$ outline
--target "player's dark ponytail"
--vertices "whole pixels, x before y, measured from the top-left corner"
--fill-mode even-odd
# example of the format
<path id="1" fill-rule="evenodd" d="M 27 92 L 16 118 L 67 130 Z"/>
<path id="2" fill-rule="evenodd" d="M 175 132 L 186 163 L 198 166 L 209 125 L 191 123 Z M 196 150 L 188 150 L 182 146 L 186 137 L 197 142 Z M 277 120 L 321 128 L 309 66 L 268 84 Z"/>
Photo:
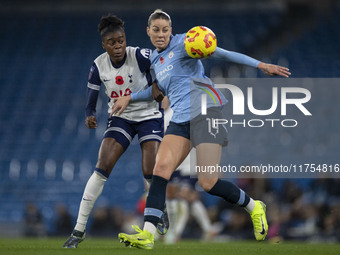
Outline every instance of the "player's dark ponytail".
<path id="1" fill-rule="evenodd" d="M 102 17 L 99 24 L 98 25 L 98 31 L 103 39 L 108 33 L 110 33 L 114 32 L 118 30 L 123 30 L 124 32 L 124 21 L 117 17 L 117 16 L 110 14 L 107 15 Z"/>

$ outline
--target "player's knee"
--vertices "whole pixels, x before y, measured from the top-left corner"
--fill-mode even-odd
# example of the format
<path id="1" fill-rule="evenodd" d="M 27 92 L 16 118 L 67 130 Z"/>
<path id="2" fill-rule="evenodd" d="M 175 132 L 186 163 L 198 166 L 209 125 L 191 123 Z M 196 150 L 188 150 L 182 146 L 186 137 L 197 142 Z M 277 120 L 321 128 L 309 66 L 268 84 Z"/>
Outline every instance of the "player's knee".
<path id="1" fill-rule="evenodd" d="M 199 178 L 199 180 L 198 180 L 201 187 L 207 192 L 209 192 L 214 186 L 216 182 L 215 178 Z"/>
<path id="2" fill-rule="evenodd" d="M 172 173 L 172 169 L 169 168 L 168 164 L 164 163 L 159 163 L 161 164 L 156 164 L 153 170 L 153 175 L 156 175 L 164 178 L 168 180 L 170 179 Z"/>
<path id="3" fill-rule="evenodd" d="M 105 171 L 109 176 L 111 172 L 113 167 L 106 162 L 102 160 L 99 159 L 96 165 L 96 168 L 98 168 L 104 171 Z"/>

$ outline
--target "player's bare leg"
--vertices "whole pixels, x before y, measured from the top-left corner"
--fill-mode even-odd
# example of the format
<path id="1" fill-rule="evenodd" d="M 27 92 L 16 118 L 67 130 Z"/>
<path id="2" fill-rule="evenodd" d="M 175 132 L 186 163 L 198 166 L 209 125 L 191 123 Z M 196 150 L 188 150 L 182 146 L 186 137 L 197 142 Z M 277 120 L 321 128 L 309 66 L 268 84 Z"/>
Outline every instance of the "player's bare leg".
<path id="1" fill-rule="evenodd" d="M 156 141 L 150 141 L 146 142 L 141 145 L 142 153 L 142 166 L 143 174 L 146 175 L 152 175 L 153 173 L 153 169 L 155 165 L 157 152 L 159 148 L 160 144 L 160 142 Z"/>
<path id="2" fill-rule="evenodd" d="M 220 175 L 216 170 L 215 172 L 209 171 L 205 171 L 207 167 L 214 166 L 218 165 L 220 162 L 222 150 L 222 146 L 218 144 L 208 143 L 200 143 L 196 148 L 196 152 L 197 164 L 196 168 L 198 171 L 198 177 L 199 183 L 203 189 L 207 192 L 209 192 L 217 182 Z"/>
<path id="3" fill-rule="evenodd" d="M 190 141 L 183 137 L 175 135 L 166 135 L 163 139 L 157 154 L 156 159 L 156 163 L 153 172 L 153 174 L 164 178 L 169 180 L 172 174 L 183 161 L 189 153 L 191 149 Z"/>

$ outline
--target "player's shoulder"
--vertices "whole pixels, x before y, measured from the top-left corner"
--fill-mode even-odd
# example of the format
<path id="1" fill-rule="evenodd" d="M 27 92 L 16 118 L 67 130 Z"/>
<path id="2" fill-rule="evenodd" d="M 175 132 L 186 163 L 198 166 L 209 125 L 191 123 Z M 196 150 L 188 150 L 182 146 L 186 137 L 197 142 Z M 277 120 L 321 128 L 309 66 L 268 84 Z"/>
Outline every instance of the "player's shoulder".
<path id="1" fill-rule="evenodd" d="M 182 34 L 177 34 L 172 36 L 172 43 L 177 44 L 182 43 L 182 44 L 184 43 L 184 39 L 186 34 L 184 33 Z"/>
<path id="2" fill-rule="evenodd" d="M 126 54 L 131 54 L 131 55 L 135 54 L 135 53 L 138 48 L 139 47 L 127 46 L 126 49 Z"/>
<path id="3" fill-rule="evenodd" d="M 139 58 L 150 59 L 151 53 L 152 55 L 152 50 L 147 48 L 133 47 L 134 51 L 135 54 L 137 58 Z"/>
<path id="4" fill-rule="evenodd" d="M 109 58 L 109 56 L 107 52 L 105 52 L 101 54 L 94 60 L 94 62 L 97 66 L 100 65 Z"/>

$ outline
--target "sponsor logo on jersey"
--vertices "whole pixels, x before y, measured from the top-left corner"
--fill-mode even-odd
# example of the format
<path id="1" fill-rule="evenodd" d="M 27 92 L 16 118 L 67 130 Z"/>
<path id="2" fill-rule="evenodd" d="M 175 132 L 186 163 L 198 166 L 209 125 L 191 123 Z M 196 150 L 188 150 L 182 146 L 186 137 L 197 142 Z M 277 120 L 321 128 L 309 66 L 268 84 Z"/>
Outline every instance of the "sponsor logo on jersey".
<path id="1" fill-rule="evenodd" d="M 157 76 L 161 76 L 167 72 L 172 70 L 173 69 L 173 65 L 168 65 L 168 66 L 159 72 L 158 71 Z"/>

